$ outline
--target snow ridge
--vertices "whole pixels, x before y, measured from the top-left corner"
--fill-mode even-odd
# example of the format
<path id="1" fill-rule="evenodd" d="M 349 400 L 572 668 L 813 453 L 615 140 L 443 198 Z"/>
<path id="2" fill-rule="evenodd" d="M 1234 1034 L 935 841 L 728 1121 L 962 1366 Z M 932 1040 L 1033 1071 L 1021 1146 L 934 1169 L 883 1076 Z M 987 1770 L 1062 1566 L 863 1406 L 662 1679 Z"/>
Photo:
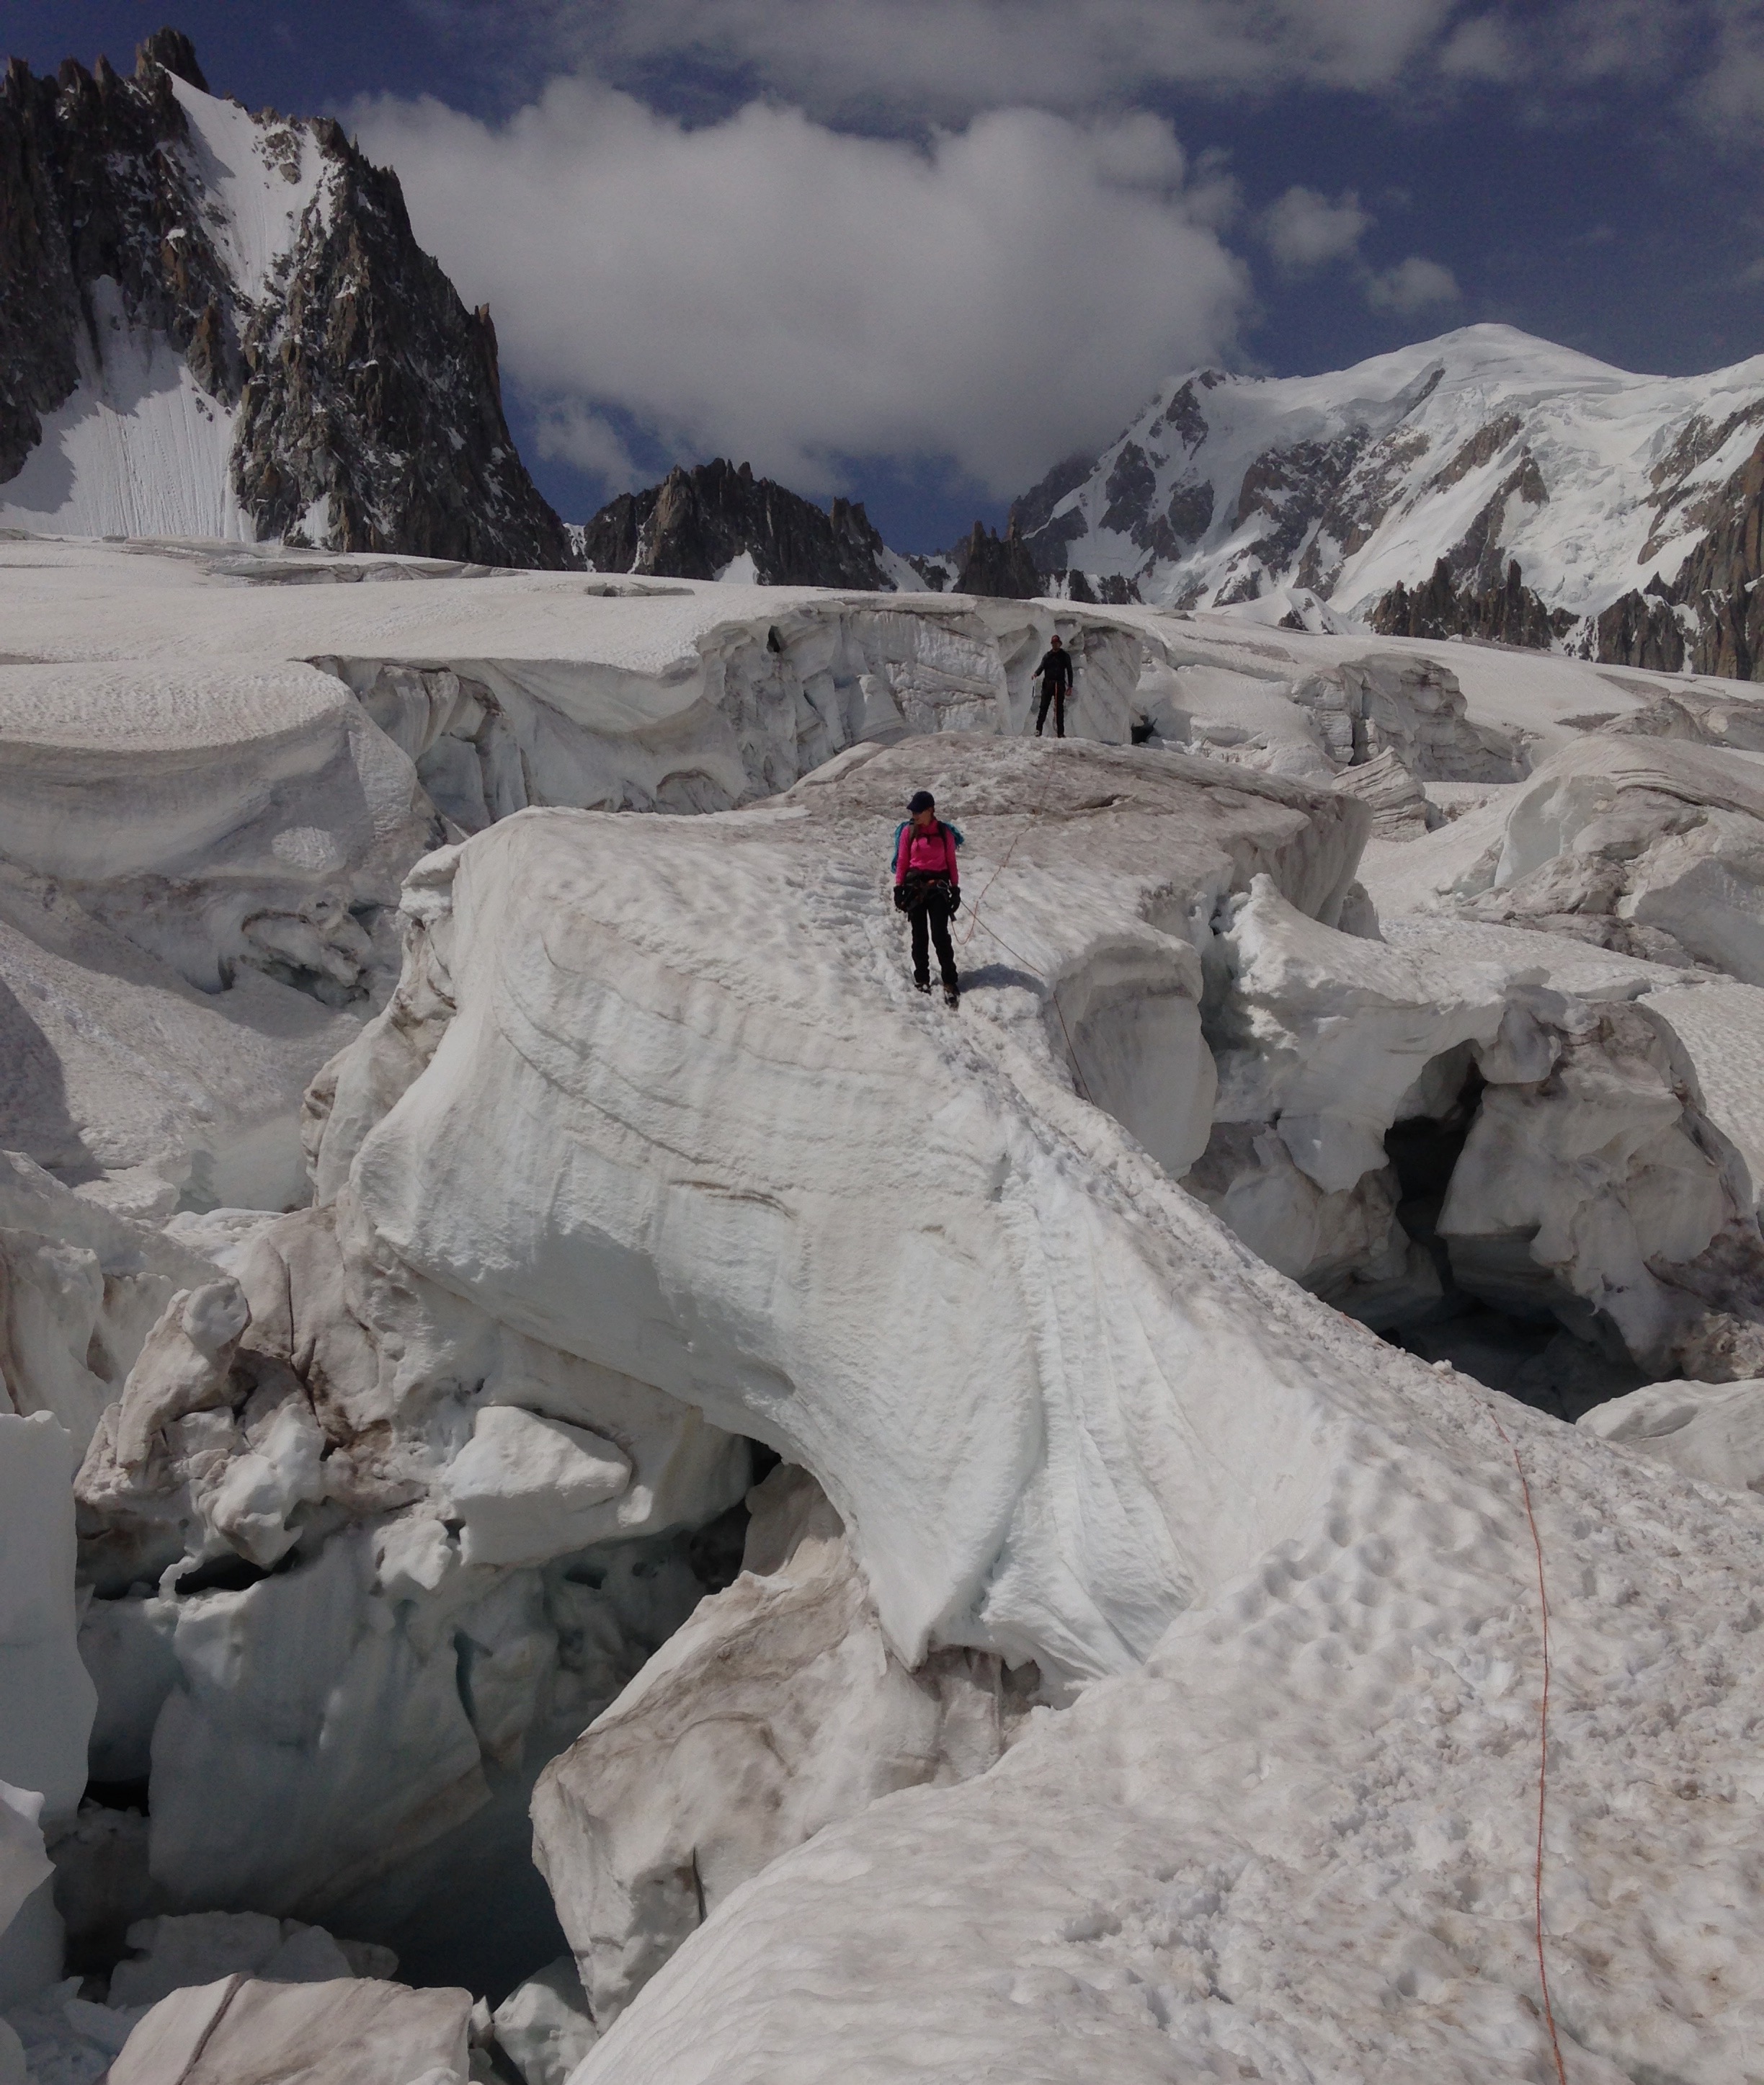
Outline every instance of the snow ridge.
<path id="1" fill-rule="evenodd" d="M 1202 370 L 1166 382 L 1131 426 L 1094 459 L 1071 459 L 1018 502 L 1013 512 L 1041 567 L 1133 579 L 1147 603 L 1229 610 L 1253 621 L 1321 630 L 1379 626 L 1379 606 L 1397 586 L 1418 587 L 1444 558 L 1454 587 L 1498 587 L 1512 561 L 1553 618 L 1550 639 L 1585 656 L 1612 656 L 1597 628 L 1600 615 L 1632 593 L 1669 597 L 1689 557 L 1717 528 L 1759 443 L 1764 417 L 1764 356 L 1705 376 L 1676 379 L 1632 375 L 1503 325 L 1479 324 L 1321 376 L 1268 380 Z M 1698 619 L 1687 606 L 1675 621 L 1694 640 Z M 1698 658 L 1702 669 L 1732 673 L 1736 665 Z M 1681 656 L 1625 661 L 1679 666 Z"/>

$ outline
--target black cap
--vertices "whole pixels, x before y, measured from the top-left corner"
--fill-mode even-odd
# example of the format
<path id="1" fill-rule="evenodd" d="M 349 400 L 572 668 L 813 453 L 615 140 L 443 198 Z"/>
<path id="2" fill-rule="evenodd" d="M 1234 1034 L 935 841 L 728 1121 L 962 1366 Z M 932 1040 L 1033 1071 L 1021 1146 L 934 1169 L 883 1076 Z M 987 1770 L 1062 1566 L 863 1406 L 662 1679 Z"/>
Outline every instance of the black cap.
<path id="1" fill-rule="evenodd" d="M 914 793 L 909 800 L 907 807 L 910 814 L 916 814 L 921 812 L 935 809 L 935 800 L 931 792 L 922 789 Z"/>

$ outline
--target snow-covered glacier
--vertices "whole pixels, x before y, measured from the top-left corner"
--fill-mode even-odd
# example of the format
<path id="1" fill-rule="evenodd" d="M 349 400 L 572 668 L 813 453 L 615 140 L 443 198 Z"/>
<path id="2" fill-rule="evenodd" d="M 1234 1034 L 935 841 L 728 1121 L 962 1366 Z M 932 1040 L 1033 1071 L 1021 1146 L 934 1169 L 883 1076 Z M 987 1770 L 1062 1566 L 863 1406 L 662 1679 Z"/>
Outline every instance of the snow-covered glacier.
<path id="1" fill-rule="evenodd" d="M 1012 511 L 1039 567 L 1132 581 L 1147 600 L 1169 608 L 1226 610 L 1253 622 L 1317 630 L 1365 628 L 1402 588 L 1440 636 L 1457 628 L 1619 663 L 1754 673 L 1745 531 L 1764 402 L 1764 360 L 1756 358 L 1702 376 L 1665 378 L 1631 374 L 1504 325 L 1484 323 L 1391 351 L 1342 371 L 1270 380 L 1207 369 L 1171 377 L 1112 444 L 1060 465 Z"/>
<path id="2" fill-rule="evenodd" d="M 0 1645 L 24 1680 L 0 1702 L 1 2078 L 202 2077 L 651 2079 L 1529 2076 L 1586 2080 L 1743 2077 L 1757 2015 L 1753 1566 L 1764 1305 L 1753 703 L 1742 686 L 1495 647 L 1264 628 L 1192 612 L 487 571 L 434 560 L 40 539 L 1 544 L 4 1081 L 0 1186 Z M 917 786 L 963 831 L 959 1009 L 914 994 L 887 888 L 890 838 Z M 1073 739 L 1035 742 L 1027 676 L 1056 628 L 1079 659 Z M 1539 1981 L 1540 1557 L 1551 1629 Z"/>

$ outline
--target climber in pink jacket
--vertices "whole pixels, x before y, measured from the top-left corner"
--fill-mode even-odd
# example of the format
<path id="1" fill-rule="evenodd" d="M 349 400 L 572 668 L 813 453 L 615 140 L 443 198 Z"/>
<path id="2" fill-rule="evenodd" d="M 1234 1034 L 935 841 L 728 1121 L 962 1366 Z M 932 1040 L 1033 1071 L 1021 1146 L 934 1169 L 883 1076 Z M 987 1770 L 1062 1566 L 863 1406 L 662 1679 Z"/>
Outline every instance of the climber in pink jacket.
<path id="1" fill-rule="evenodd" d="M 961 834 L 937 818 L 934 797 L 922 789 L 909 800 L 909 817 L 897 832 L 894 859 L 894 900 L 897 909 L 907 914 L 910 925 L 915 987 L 922 992 L 930 992 L 928 941 L 936 945 L 945 1002 L 952 1006 L 959 1003 L 959 983 L 949 932 L 949 921 L 960 904 L 958 855 Z"/>

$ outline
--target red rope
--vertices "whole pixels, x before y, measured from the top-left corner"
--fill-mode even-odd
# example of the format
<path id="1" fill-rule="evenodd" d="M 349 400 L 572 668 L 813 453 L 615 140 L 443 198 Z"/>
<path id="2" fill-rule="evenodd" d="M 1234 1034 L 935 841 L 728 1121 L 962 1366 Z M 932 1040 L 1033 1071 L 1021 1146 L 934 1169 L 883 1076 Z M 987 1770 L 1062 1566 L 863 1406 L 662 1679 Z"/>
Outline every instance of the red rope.
<path id="1" fill-rule="evenodd" d="M 1040 799 L 1020 827 L 970 907 L 968 926 L 960 945 L 966 949 L 977 928 L 981 928 L 1011 957 L 1046 986 L 1070 1054 L 1073 1070 L 1081 1096 L 1093 1106 L 1074 1042 L 1060 1005 L 1058 989 L 1043 973 L 980 919 L 980 910 L 992 885 L 1008 863 L 1020 840 L 1042 813 L 1051 784 L 1053 769 L 1049 762 Z"/>
<path id="2" fill-rule="evenodd" d="M 1554 2013 L 1546 1955 L 1542 1893 L 1546 1831 L 1549 1709 L 1552 1671 L 1550 1639 L 1550 1616 L 1543 1553 L 1528 1478 L 1516 1446 L 1492 1406 L 1482 1405 L 1513 1459 L 1533 1545 L 1539 1597 L 1542 1674 L 1533 1888 L 1534 1938 L 1544 2015 L 1559 2085 L 1568 2085 Z M 1041 813 L 1051 781 L 1050 766 L 1039 802 L 1020 828 L 973 905 L 962 945 L 965 949 L 982 923 L 979 910 L 993 883 L 1007 864 L 1019 841 Z M 1075 1048 L 1059 1004 L 1058 991 L 1047 978 L 987 925 L 984 929 L 1008 954 L 1045 984 L 1066 1042 L 1081 1093 L 1090 1100 Z"/>
<path id="3" fill-rule="evenodd" d="M 975 928 L 979 924 L 979 911 L 993 883 L 1007 864 L 1020 840 L 1042 813 L 1050 787 L 1053 771 L 1049 764 L 1044 779 L 1042 792 L 1037 805 L 1020 826 L 970 908 L 969 924 L 960 945 L 965 949 L 971 941 Z"/>
<path id="4" fill-rule="evenodd" d="M 1542 1895 L 1547 1774 L 1548 1720 L 1551 1679 L 1549 1611 L 1542 1548 L 1528 1480 L 1517 1449 L 1493 1408 L 1478 1398 L 1511 1454 L 1517 1473 L 1534 1548 L 1540 1605 L 1543 1679 L 1540 1726 L 1534 1885 L 1534 1937 L 1544 2014 L 1559 2085 L 1568 2085 L 1554 2015 L 1546 1958 Z"/>

